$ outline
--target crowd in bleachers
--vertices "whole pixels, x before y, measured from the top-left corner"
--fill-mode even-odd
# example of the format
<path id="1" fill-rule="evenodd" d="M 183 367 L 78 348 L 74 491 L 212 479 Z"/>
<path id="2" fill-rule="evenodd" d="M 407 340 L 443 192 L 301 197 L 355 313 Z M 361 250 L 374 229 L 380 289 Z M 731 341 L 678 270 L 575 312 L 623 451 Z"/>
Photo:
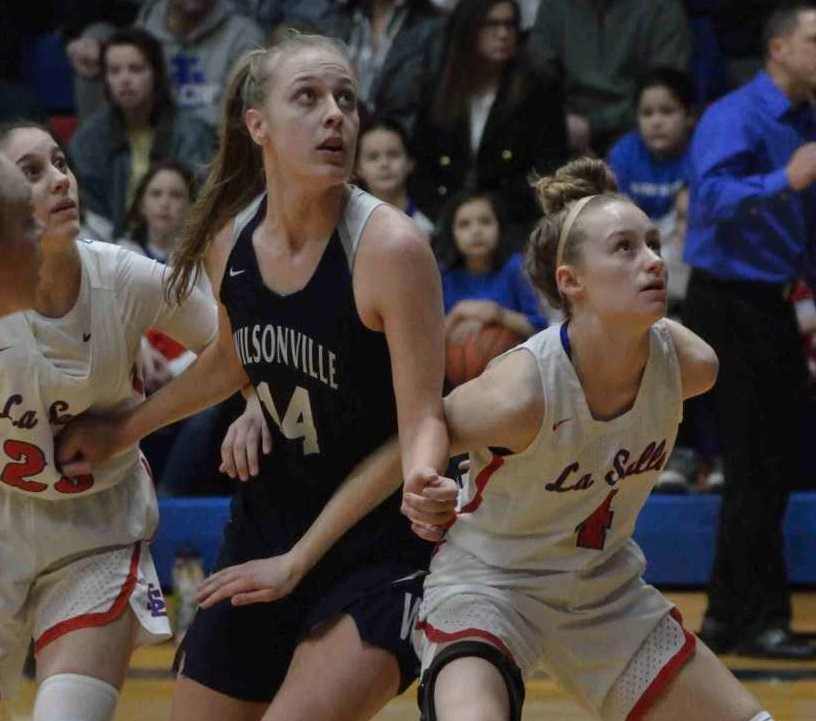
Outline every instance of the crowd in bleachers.
<path id="1" fill-rule="evenodd" d="M 501 241 L 511 255 L 522 247 L 538 214 L 528 177 L 554 170 L 570 156 L 589 153 L 608 158 L 623 192 L 631 196 L 661 227 L 670 276 L 671 316 L 679 318 L 689 272 L 683 256 L 682 224 L 688 201 L 689 143 L 696 119 L 706 104 L 750 78 L 762 64 L 761 26 L 776 3 L 617 0 L 609 2 L 387 0 L 375 2 L 258 0 L 121 0 L 112 3 L 88 2 L 8 4 L 12 37 L 5 49 L 5 73 L 0 86 L 0 117 L 48 119 L 67 143 L 82 189 L 86 234 L 105 241 L 134 241 L 151 256 L 164 260 L 172 253 L 171 238 L 152 242 L 136 198 L 145 192 L 144 179 L 165 161 L 177 161 L 179 171 L 201 181 L 215 150 L 220 97 L 235 59 L 287 26 L 332 35 L 347 42 L 359 72 L 363 125 L 357 182 L 407 212 L 443 247 L 445 214 L 461 191 L 489 193 L 503 220 Z M 682 435 L 686 449 L 677 451 L 664 476 L 662 490 L 717 489 L 722 481 L 715 428 L 703 408 Z M 149 373 L 156 379 L 169 376 L 162 363 L 145 361 Z M 168 443 L 156 443 L 155 462 L 161 468 Z M 392 158 L 403 154 L 403 165 L 391 168 Z M 195 186 L 185 181 L 189 201 Z"/>

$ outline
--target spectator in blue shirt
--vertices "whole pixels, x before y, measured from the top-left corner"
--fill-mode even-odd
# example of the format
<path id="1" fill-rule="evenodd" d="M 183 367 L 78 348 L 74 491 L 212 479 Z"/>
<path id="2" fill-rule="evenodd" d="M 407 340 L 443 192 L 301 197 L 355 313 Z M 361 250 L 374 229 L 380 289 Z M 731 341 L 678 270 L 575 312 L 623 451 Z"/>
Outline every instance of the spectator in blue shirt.
<path id="1" fill-rule="evenodd" d="M 609 155 L 609 162 L 615 174 L 620 190 L 631 197 L 634 202 L 655 221 L 661 220 L 672 211 L 677 191 L 687 183 L 688 144 L 694 123 L 694 88 L 687 74 L 673 68 L 663 67 L 649 72 L 640 83 L 636 95 L 637 128 L 624 135 L 612 148 Z"/>
<path id="2" fill-rule="evenodd" d="M 447 337 L 450 342 L 462 342 L 468 335 L 479 332 L 484 325 L 495 323 L 503 325 L 525 339 L 545 327 L 547 323 L 537 297 L 523 271 L 521 256 L 517 252 L 507 257 L 504 233 L 503 211 L 497 199 L 484 191 L 476 190 L 462 192 L 451 200 L 442 221 L 436 244 L 442 270 L 442 275 Z"/>
<path id="3" fill-rule="evenodd" d="M 806 365 L 789 294 L 793 282 L 802 272 L 816 232 L 816 127 L 813 104 L 816 87 L 816 4 L 802 2 L 774 12 L 766 24 L 765 67 L 752 81 L 719 100 L 703 116 L 692 142 L 689 227 L 684 255 L 692 270 L 684 308 L 685 323 L 711 344 L 720 358 L 720 372 L 713 399 L 723 449 L 724 475 L 720 528 L 701 638 L 717 652 L 735 651 L 749 655 L 799 659 L 816 657 L 816 648 L 790 633 L 791 605 L 784 558 L 783 519 L 792 481 L 798 470 L 798 407 L 806 382 Z"/>

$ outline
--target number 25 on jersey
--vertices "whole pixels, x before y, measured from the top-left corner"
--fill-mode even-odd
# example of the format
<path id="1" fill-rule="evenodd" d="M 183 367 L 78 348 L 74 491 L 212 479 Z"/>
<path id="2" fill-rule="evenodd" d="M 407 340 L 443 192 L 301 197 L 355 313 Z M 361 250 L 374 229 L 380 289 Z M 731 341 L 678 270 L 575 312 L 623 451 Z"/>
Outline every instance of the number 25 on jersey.
<path id="1" fill-rule="evenodd" d="M 45 456 L 40 448 L 30 443 L 13 439 L 6 439 L 3 444 L 3 453 L 11 460 L 3 466 L 0 472 L 0 481 L 5 484 L 28 493 L 41 493 L 48 488 L 48 484 L 34 479 L 45 470 L 47 463 Z M 61 477 L 58 482 L 54 484 L 54 490 L 63 494 L 74 494 L 81 493 L 91 488 L 95 484 L 92 476 L 88 475 L 72 479 Z"/>
<path id="2" fill-rule="evenodd" d="M 256 387 L 256 391 L 262 403 L 284 437 L 291 440 L 303 440 L 303 455 L 320 453 L 319 444 L 311 406 L 309 392 L 304 388 L 297 385 L 287 407 L 282 420 L 272 397 L 267 383 L 263 382 Z"/>

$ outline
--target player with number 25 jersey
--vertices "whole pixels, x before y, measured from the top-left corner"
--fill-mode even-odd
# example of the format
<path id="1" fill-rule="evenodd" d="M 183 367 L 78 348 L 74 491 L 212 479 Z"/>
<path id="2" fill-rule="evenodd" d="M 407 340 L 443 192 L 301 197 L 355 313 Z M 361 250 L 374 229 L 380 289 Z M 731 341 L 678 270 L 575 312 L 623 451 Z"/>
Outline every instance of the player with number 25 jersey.
<path id="1" fill-rule="evenodd" d="M 162 291 L 162 265 L 110 244 L 77 240 L 83 275 L 75 306 L 61 318 L 50 318 L 30 310 L 0 319 L 0 602 L 0 695 L 7 697 L 14 687 L 31 637 L 38 651 L 63 634 L 113 617 L 130 603 L 140 623 L 140 640 L 161 639 L 169 635 L 163 599 L 146 541 L 155 533 L 159 513 L 149 470 L 136 445 L 76 480 L 63 477 L 53 455 L 55 438 L 72 417 L 84 413 L 114 413 L 144 400 L 137 360 L 142 335 L 151 327 L 158 328 L 198 352 L 217 332 L 214 300 L 197 290 L 181 307 L 166 303 Z M 111 597 L 97 590 L 111 590 Z"/>

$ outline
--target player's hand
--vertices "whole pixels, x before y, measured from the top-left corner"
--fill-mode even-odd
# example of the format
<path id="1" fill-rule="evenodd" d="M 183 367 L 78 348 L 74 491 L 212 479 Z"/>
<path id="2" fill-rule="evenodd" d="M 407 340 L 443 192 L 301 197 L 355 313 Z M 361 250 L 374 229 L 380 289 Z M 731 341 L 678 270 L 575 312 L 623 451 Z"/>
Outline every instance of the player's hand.
<path id="1" fill-rule="evenodd" d="M 477 320 L 484 324 L 500 322 L 502 314 L 502 306 L 496 302 L 491 300 L 471 299 L 460 301 L 454 305 L 445 321 L 455 324 L 458 320 L 469 319 Z"/>
<path id="2" fill-rule="evenodd" d="M 808 142 L 800 146 L 793 154 L 790 159 L 786 168 L 786 172 L 789 184 L 792 189 L 798 191 L 806 188 L 816 181 L 816 142 Z"/>
<path id="3" fill-rule="evenodd" d="M 446 339 L 449 343 L 456 344 L 461 344 L 467 341 L 469 337 L 477 335 L 485 325 L 479 320 L 471 318 L 464 318 L 446 327 Z"/>
<path id="4" fill-rule="evenodd" d="M 272 438 L 257 395 L 253 392 L 247 400 L 246 408 L 243 414 L 231 424 L 222 442 L 221 451 L 222 461 L 219 470 L 233 478 L 239 478 L 242 482 L 259 475 L 259 448 L 266 456 L 272 451 Z"/>
<path id="5" fill-rule="evenodd" d="M 288 553 L 278 556 L 254 560 L 220 570 L 206 579 L 199 588 L 196 599 L 202 608 L 208 608 L 225 599 L 231 599 L 232 606 L 239 606 L 273 601 L 285 597 L 295 589 L 303 576 L 303 572 L 292 554 Z"/>
<path id="6" fill-rule="evenodd" d="M 126 450 L 129 444 L 125 443 L 121 435 L 119 418 L 85 415 L 73 419 L 56 437 L 56 459 L 64 475 L 73 478 L 90 473 L 93 465 L 100 463 Z"/>
<path id="7" fill-rule="evenodd" d="M 459 487 L 455 480 L 440 475 L 432 468 L 417 469 L 410 474 L 403 487 L 402 512 L 411 522 L 412 529 L 419 537 L 432 542 L 438 542 L 455 519 Z"/>

